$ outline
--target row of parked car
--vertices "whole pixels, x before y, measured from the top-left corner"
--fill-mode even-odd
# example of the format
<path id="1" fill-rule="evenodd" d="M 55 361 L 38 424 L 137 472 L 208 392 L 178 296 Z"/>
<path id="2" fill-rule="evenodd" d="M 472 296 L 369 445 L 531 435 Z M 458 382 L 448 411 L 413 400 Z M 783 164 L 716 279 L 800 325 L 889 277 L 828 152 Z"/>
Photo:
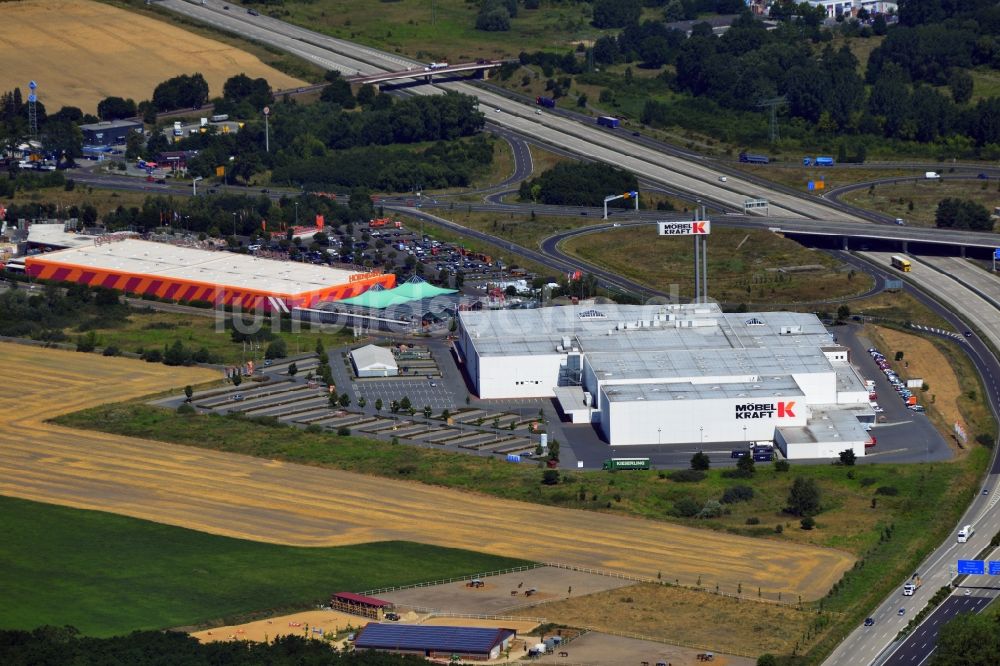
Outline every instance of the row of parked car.
<path id="1" fill-rule="evenodd" d="M 874 348 L 869 348 L 869 352 L 875 362 L 885 375 L 887 379 L 894 389 L 904 402 L 909 410 L 920 413 L 925 412 L 925 408 L 917 403 L 916 396 L 907 388 L 905 383 L 899 378 L 896 372 L 892 369 L 884 355 Z M 871 393 L 870 398 L 874 395 L 875 399 L 872 403 L 873 409 L 877 412 L 883 411 L 878 405 L 877 401 L 877 394 Z"/>

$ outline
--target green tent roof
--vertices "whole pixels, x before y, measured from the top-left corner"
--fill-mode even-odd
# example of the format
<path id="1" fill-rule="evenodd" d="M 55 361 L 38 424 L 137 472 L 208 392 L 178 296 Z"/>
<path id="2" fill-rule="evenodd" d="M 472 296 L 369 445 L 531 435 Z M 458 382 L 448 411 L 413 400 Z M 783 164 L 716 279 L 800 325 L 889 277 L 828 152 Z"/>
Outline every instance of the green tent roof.
<path id="1" fill-rule="evenodd" d="M 447 289 L 434 286 L 419 278 L 414 277 L 406 282 L 389 291 L 405 296 L 413 300 L 425 299 L 440 295 L 456 293 L 456 290 Z"/>
<path id="2" fill-rule="evenodd" d="M 417 278 L 413 278 L 405 283 L 391 290 L 386 290 L 378 285 L 355 297 L 338 301 L 344 304 L 377 309 L 384 309 L 392 306 L 429 298 L 440 295 L 455 293 L 455 290 L 439 288 Z"/>

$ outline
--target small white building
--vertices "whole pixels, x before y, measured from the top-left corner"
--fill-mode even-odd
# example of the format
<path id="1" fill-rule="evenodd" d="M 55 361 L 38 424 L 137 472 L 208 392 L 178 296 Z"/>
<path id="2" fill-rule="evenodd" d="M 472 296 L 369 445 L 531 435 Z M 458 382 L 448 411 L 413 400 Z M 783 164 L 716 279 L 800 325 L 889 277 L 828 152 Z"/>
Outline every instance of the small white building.
<path id="1" fill-rule="evenodd" d="M 389 349 L 371 344 L 351 351 L 350 357 L 357 378 L 387 377 L 398 376 L 398 365 L 393 354 Z"/>

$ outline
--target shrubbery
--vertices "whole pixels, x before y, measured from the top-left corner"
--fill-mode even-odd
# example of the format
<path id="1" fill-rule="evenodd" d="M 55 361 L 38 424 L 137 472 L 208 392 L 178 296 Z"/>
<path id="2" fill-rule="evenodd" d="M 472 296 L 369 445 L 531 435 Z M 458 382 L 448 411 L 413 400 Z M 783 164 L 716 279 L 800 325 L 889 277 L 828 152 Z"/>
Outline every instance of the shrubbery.
<path id="1" fill-rule="evenodd" d="M 726 488 L 720 500 L 721 503 L 730 504 L 739 502 L 750 501 L 754 496 L 754 491 L 752 487 L 741 485 L 737 485 Z"/>

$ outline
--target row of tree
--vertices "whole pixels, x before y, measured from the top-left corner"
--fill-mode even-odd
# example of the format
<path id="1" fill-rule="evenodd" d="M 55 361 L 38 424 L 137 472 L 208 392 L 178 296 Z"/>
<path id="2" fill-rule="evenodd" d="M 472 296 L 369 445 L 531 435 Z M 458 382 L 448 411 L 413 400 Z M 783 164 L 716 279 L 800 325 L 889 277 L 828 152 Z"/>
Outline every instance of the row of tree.
<path id="1" fill-rule="evenodd" d="M 0 630 L 0 662 L 10 666 L 25 666 L 29 664 L 75 664 L 81 666 L 95 666 L 107 664 L 129 664 L 135 666 L 151 666 L 168 663 L 174 666 L 213 666 L 219 664 L 240 664 L 250 666 L 408 666 L 430 663 L 419 656 L 375 652 L 338 651 L 325 642 L 296 636 L 274 637 L 270 642 L 226 641 L 203 643 L 188 634 L 168 631 L 138 631 L 126 636 L 99 638 L 83 636 L 75 628 L 43 626 L 33 630 Z"/>
<path id="2" fill-rule="evenodd" d="M 427 188 L 465 187 L 469 185 L 471 177 L 492 162 L 493 151 L 491 142 L 480 136 L 466 141 L 456 142 L 440 142 L 419 152 L 399 147 L 382 146 L 332 151 L 328 155 L 303 159 L 276 167 L 272 174 L 272 182 L 313 188 L 336 187 L 346 188 L 367 187 L 384 191 L 405 191 L 420 187 Z"/>

